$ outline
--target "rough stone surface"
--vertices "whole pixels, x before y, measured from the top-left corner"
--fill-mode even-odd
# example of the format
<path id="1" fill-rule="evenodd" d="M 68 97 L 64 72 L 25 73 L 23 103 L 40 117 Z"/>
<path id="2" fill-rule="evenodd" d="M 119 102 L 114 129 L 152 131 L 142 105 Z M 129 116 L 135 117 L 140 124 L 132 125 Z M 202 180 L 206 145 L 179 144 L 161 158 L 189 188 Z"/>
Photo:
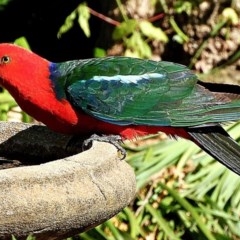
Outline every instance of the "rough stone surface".
<path id="1" fill-rule="evenodd" d="M 94 142 L 92 147 L 88 150 L 81 153 L 39 165 L 23 166 L 16 168 L 4 169 L 0 170 L 0 239 L 10 239 L 11 233 L 19 239 L 25 239 L 26 236 L 31 233 L 39 239 L 61 239 L 87 230 L 112 217 L 131 202 L 135 195 L 136 187 L 134 172 L 126 162 L 119 160 L 118 153 L 115 147 L 110 144 L 98 142 Z M 32 146 L 38 147 L 40 142 L 42 152 L 44 156 L 53 157 L 61 155 L 60 149 L 65 149 L 62 153 L 66 155 L 66 143 L 70 138 L 66 136 L 57 137 L 58 135 L 49 131 L 42 127 L 44 135 L 51 136 L 53 141 L 51 147 L 43 145 L 42 136 L 34 135 L 28 125 L 16 124 L 11 123 L 10 128 L 5 125 L 1 128 L 0 122 L 1 133 L 0 131 L 0 156 L 4 156 L 8 148 L 14 156 L 19 150 L 14 150 L 13 146 L 23 148 L 22 144 L 25 144 L 26 158 L 30 157 L 32 162 L 34 154 L 28 152 Z M 17 139 L 17 135 L 25 134 L 24 131 L 26 131 L 33 144 L 26 144 L 26 138 L 22 143 Z M 59 142 L 58 149 L 56 154 L 51 153 L 51 148 L 55 149 L 55 142 Z M 38 149 L 31 149 L 34 151 L 38 152 Z M 4 135 L 4 127 L 7 134 Z M 24 154 L 20 153 L 22 159 Z"/>

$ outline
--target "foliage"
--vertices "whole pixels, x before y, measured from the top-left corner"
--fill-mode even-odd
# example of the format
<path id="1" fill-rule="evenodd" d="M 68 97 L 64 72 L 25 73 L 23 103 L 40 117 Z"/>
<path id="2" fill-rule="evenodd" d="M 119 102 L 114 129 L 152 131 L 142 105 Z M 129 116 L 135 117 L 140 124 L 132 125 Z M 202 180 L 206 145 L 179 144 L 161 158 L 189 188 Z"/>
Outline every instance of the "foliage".
<path id="1" fill-rule="evenodd" d="M 160 41 L 165 43 L 169 40 L 167 36 L 161 29 L 156 27 L 151 23 L 145 20 L 143 20 L 139 21 L 135 19 L 131 19 L 121 23 L 121 24 L 117 26 L 113 32 L 113 40 L 118 41 L 122 39 L 126 47 L 125 56 L 137 57 L 144 58 L 149 58 L 153 55 L 152 54 L 151 48 L 148 42 L 151 40 L 155 40 Z"/>
<path id="2" fill-rule="evenodd" d="M 88 22 L 90 17 L 89 10 L 86 4 L 87 3 L 80 3 L 77 8 L 66 18 L 65 22 L 60 28 L 57 34 L 58 37 L 60 38 L 62 34 L 66 33 L 68 31 L 72 28 L 77 17 L 78 17 L 78 22 L 85 35 L 88 37 L 90 37 L 90 31 L 89 24 Z"/>
<path id="3" fill-rule="evenodd" d="M 16 39 L 15 38 L 14 44 L 15 44 L 22 47 L 30 50 L 30 46 L 27 40 L 23 35 L 22 37 L 20 37 Z"/>
<path id="4" fill-rule="evenodd" d="M 0 11 L 4 10 L 5 6 L 12 0 L 0 0 Z"/>
<path id="5" fill-rule="evenodd" d="M 148 42 L 151 40 L 161 41 L 165 43 L 169 40 L 167 36 L 160 28 L 154 26 L 151 22 L 144 20 L 139 21 L 136 19 L 128 19 L 125 14 L 123 17 L 125 20 L 117 25 L 113 33 L 113 40 L 118 41 L 122 39 L 126 47 L 125 55 L 138 57 L 145 58 L 150 58 L 152 54 L 151 52 L 151 48 Z M 61 26 L 57 35 L 59 38 L 63 34 L 70 30 L 73 26 L 75 20 L 78 15 L 78 22 L 81 28 L 87 37 L 90 37 L 90 30 L 88 22 L 90 17 L 90 11 L 86 4 L 87 3 L 82 3 L 66 18 L 65 23 Z"/>
<path id="6" fill-rule="evenodd" d="M 34 236 L 30 235 L 25 239 L 28 240 L 36 240 L 36 238 Z M 12 239 L 10 240 L 18 240 L 15 238 L 16 237 L 12 235 Z"/>
<path id="7" fill-rule="evenodd" d="M 115 0 L 119 11 L 118 18 L 122 18 L 121 23 L 115 20 L 101 14 L 88 7 L 86 3 L 81 4 L 66 18 L 65 23 L 59 28 L 58 37 L 70 30 L 77 18 L 80 26 L 87 37 L 89 37 L 91 30 L 88 23 L 91 14 L 110 24 L 114 25 L 114 29 L 112 35 L 113 45 L 120 45 L 122 48 L 121 54 L 127 56 L 145 58 L 158 58 L 167 49 L 172 46 L 171 43 L 180 44 L 185 52 L 188 59 L 189 67 L 199 69 L 203 72 L 207 72 L 208 70 L 222 64 L 224 66 L 232 63 L 232 59 L 236 59 L 239 54 L 238 48 L 239 43 L 234 38 L 232 41 L 235 46 L 235 52 L 223 49 L 222 57 L 219 56 L 217 61 L 213 55 L 211 61 L 214 63 L 204 64 L 209 66 L 197 66 L 198 62 L 201 62 L 201 58 L 208 54 L 208 48 L 213 49 L 210 42 L 216 38 L 225 41 L 223 34 L 225 32 L 235 32 L 239 22 L 238 9 L 238 5 L 232 1 L 225 1 L 217 2 L 213 0 L 207 1 L 196 1 L 190 0 L 186 1 L 178 0 L 174 1 L 158 0 L 154 0 L 150 1 L 156 14 L 149 18 L 139 18 L 127 12 L 121 0 Z M 101 49 L 97 48 L 94 52 L 94 56 L 99 57 L 105 56 L 107 49 Z M 199 39 L 199 35 L 205 28 L 210 29 L 208 33 L 204 34 Z M 224 57 L 225 55 L 229 56 L 230 61 Z M 213 10 L 209 9 L 212 5 Z"/>
<path id="8" fill-rule="evenodd" d="M 16 102 L 15 101 L 11 96 L 6 90 L 3 90 L 0 94 L 0 120 L 2 121 L 6 121 L 8 118 L 7 113 L 8 115 L 8 113 L 12 108 L 17 106 Z"/>

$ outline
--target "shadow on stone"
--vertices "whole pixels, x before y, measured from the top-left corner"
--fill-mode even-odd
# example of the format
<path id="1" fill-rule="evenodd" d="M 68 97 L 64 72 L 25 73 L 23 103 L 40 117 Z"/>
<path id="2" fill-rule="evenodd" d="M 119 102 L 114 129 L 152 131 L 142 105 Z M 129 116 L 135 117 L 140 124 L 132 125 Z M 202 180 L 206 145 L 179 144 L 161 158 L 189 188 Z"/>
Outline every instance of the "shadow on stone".
<path id="1" fill-rule="evenodd" d="M 86 136 L 76 138 L 71 142 L 72 136 L 65 135 L 56 133 L 50 130 L 44 126 L 33 125 L 21 123 L 0 122 L 0 157 L 10 159 L 16 159 L 21 162 L 25 165 L 33 165 L 45 162 L 54 160 L 72 155 L 81 152 L 82 148 L 82 143 Z"/>

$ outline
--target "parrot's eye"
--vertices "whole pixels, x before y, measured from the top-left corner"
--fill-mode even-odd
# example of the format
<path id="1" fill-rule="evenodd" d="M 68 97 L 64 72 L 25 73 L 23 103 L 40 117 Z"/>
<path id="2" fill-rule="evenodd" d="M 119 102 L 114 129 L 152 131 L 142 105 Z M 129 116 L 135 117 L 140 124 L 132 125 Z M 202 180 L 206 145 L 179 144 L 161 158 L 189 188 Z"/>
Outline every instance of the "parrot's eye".
<path id="1" fill-rule="evenodd" d="M 2 56 L 1 60 L 1 64 L 6 64 L 10 62 L 10 57 L 8 56 Z"/>

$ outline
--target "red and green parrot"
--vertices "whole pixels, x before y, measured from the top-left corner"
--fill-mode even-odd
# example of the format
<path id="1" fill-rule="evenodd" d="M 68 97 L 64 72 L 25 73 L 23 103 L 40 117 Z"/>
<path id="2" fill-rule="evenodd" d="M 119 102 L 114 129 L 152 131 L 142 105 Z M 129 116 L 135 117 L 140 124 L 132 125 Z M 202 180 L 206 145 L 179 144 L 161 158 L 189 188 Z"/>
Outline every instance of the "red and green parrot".
<path id="1" fill-rule="evenodd" d="M 191 140 L 217 160 L 236 173 L 240 175 L 240 147 L 221 126 L 221 123 L 240 120 L 240 86 L 206 83 L 201 82 L 187 67 L 179 64 L 163 61 L 155 61 L 124 57 L 117 57 L 95 58 L 83 60 L 75 60 L 58 63 L 51 62 L 32 52 L 12 44 L 0 44 L 0 84 L 9 91 L 21 108 L 31 116 L 47 125 L 52 130 L 66 134 L 79 135 L 94 133 L 109 135 L 120 135 L 122 139 L 133 139 L 139 136 L 163 132 L 169 135 L 178 136 Z"/>

